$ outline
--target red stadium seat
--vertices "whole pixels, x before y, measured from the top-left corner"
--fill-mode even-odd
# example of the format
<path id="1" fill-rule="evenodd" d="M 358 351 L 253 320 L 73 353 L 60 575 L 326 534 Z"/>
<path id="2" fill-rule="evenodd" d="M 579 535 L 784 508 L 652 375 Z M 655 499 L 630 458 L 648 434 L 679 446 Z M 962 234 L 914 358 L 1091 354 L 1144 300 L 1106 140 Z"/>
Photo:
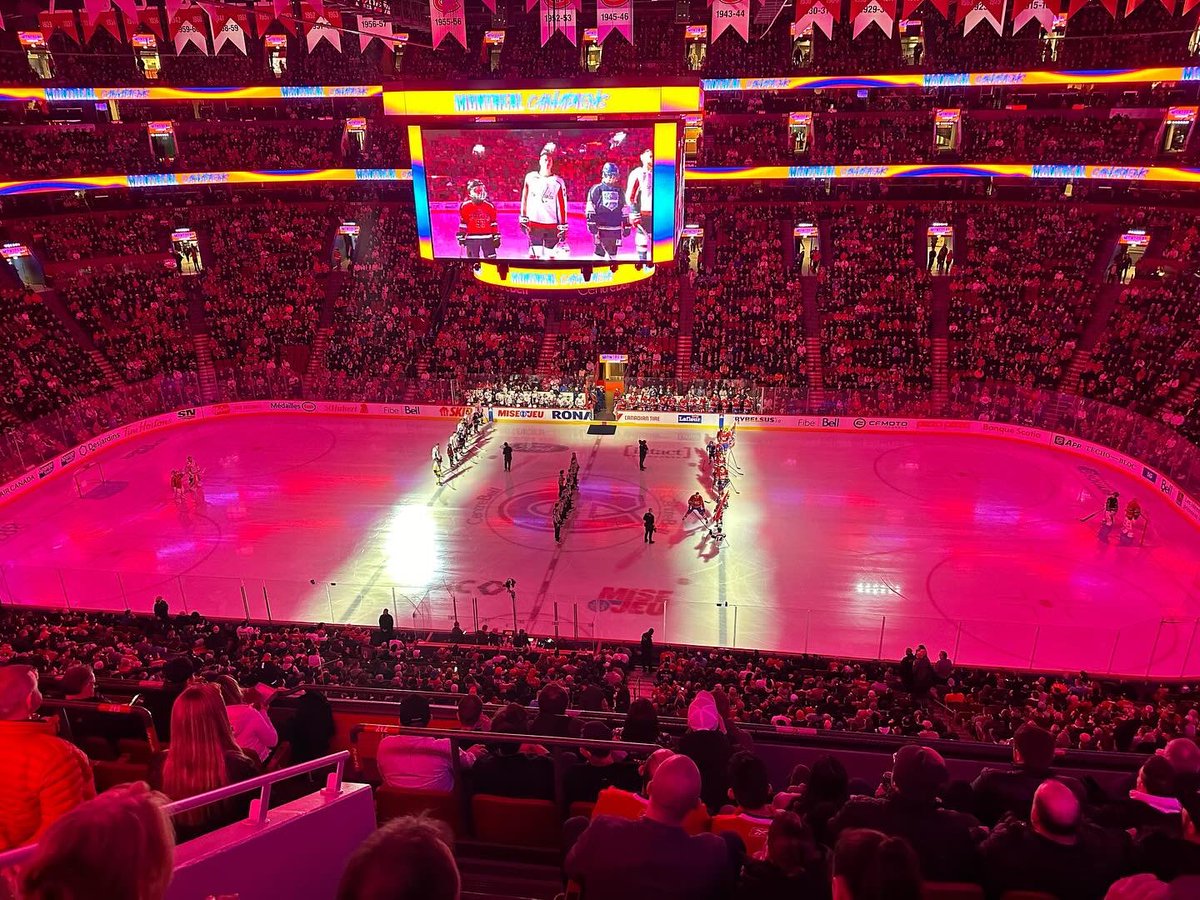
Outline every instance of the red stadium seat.
<path id="1" fill-rule="evenodd" d="M 545 800 L 519 799 L 479 794 L 472 798 L 473 831 L 476 838 L 486 843 L 541 849 L 556 849 L 561 843 L 562 821 L 555 803 Z"/>
<path id="2" fill-rule="evenodd" d="M 452 792 L 414 790 L 385 786 L 381 786 L 375 790 L 375 800 L 377 819 L 380 825 L 397 817 L 424 814 L 448 824 L 456 836 L 462 835 L 462 826 L 457 797 Z"/>

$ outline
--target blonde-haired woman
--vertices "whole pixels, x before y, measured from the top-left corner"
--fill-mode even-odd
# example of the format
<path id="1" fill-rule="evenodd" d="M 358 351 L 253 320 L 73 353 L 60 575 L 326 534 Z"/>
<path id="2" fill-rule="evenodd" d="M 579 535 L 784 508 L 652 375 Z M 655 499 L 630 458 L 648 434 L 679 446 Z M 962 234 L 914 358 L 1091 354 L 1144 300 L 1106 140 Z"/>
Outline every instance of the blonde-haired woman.
<path id="1" fill-rule="evenodd" d="M 170 749 L 156 758 L 151 770 L 151 784 L 172 800 L 181 800 L 253 777 L 258 771 L 257 762 L 236 744 L 219 687 L 209 684 L 194 684 L 183 691 L 172 706 Z M 236 821 L 247 814 L 252 794 L 247 794 L 230 801 L 178 814 L 175 818 L 176 831 L 181 842 Z"/>
<path id="2" fill-rule="evenodd" d="M 150 792 L 144 781 L 112 788 L 78 807 L 53 824 L 43 836 L 32 859 L 22 874 L 22 897 L 26 900 L 161 900 L 165 895 L 173 873 L 175 842 L 163 795 Z"/>

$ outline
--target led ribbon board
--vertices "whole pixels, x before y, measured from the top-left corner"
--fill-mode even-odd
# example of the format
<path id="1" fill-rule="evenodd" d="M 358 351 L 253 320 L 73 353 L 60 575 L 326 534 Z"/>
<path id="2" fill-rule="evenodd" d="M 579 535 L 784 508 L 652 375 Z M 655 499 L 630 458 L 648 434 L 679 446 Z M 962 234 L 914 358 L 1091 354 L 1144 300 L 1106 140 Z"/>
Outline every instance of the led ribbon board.
<path id="1" fill-rule="evenodd" d="M 445 117 L 501 115 L 507 116 L 660 114 L 671 115 L 699 110 L 702 106 L 702 92 L 699 85 L 678 86 L 579 88 L 540 88 L 501 90 L 383 90 L 383 101 L 385 114 L 415 117 Z"/>
<path id="2" fill-rule="evenodd" d="M 565 290 L 604 289 L 635 283 L 651 277 L 655 273 L 652 267 L 636 268 L 630 265 L 621 265 L 614 271 L 600 263 L 594 267 L 589 280 L 584 281 L 582 269 L 560 269 L 532 268 L 513 266 L 509 267 L 506 278 L 502 279 L 496 265 L 484 264 L 474 271 L 475 278 L 488 285 L 507 289 L 556 291 Z"/>
<path id="3" fill-rule="evenodd" d="M 0 196 L 66 191 L 133 188 L 165 188 L 211 184 L 277 184 L 319 182 L 402 182 L 411 180 L 411 170 L 390 168 L 386 169 L 338 169 L 259 171 L 234 171 L 195 173 L 159 173 L 151 174 L 84 176 L 64 178 L 0 182 Z"/>
<path id="4" fill-rule="evenodd" d="M 704 79 L 701 84 L 705 93 L 836 89 L 971 87 L 1019 86 L 1023 87 L 1058 86 L 1077 84 L 1125 84 L 1159 82 L 1200 82 L 1200 67 L 1155 67 L 1136 69 L 1121 69 L 971 73 L 911 73 L 879 75 L 814 76 Z"/>

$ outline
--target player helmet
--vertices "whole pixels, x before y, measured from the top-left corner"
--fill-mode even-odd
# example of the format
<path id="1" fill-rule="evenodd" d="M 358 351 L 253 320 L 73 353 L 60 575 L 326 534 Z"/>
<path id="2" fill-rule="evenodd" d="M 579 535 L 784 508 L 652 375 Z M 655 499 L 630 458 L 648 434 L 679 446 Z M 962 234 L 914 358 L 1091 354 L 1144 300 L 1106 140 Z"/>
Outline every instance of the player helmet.
<path id="1" fill-rule="evenodd" d="M 479 179 L 470 179 L 467 184 L 467 188 L 468 196 L 474 200 L 485 200 L 487 196 L 485 184 Z"/>
<path id="2" fill-rule="evenodd" d="M 602 179 L 607 180 L 612 179 L 614 180 L 618 178 L 619 172 L 617 165 L 611 162 L 606 162 L 602 168 L 601 175 Z"/>

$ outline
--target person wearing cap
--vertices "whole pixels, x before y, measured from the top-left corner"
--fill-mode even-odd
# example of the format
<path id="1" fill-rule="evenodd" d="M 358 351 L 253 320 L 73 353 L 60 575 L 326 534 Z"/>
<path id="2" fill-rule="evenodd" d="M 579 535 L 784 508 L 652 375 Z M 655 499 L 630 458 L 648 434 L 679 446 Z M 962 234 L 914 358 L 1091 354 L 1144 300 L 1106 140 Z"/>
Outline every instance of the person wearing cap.
<path id="1" fill-rule="evenodd" d="M 449 792 L 455 787 L 450 740 L 402 733 L 382 738 L 377 751 L 377 764 L 384 784 L 391 787 Z M 428 728 L 431 721 L 431 711 L 427 698 L 416 695 L 408 695 L 401 701 L 399 718 L 401 726 L 408 728 Z M 464 768 L 474 765 L 475 755 L 472 751 L 459 750 L 459 762 Z"/>
<path id="2" fill-rule="evenodd" d="M 949 779 L 945 760 L 932 748 L 908 744 L 895 753 L 890 792 L 883 798 L 854 797 L 829 823 L 830 839 L 834 841 L 845 830 L 857 828 L 873 829 L 888 835 L 906 838 L 917 853 L 923 877 L 930 881 L 966 882 L 976 880 L 980 868 L 976 834 L 980 824 L 973 816 L 942 808 L 937 797 Z"/>
<path id="3" fill-rule="evenodd" d="M 609 748 L 591 748 L 584 746 L 578 749 L 582 762 L 569 766 L 563 776 L 563 791 L 565 800 L 569 804 L 577 802 L 594 803 L 602 790 L 611 787 L 636 792 L 641 786 L 641 778 L 636 765 L 626 758 L 618 759 Z M 589 721 L 582 726 L 581 739 L 595 741 L 612 741 L 613 736 L 611 728 L 603 722 Z"/>
<path id="4" fill-rule="evenodd" d="M 1123 834 L 1084 822 L 1080 801 L 1068 786 L 1051 778 L 1036 789 L 1029 820 L 1022 820 L 1010 815 L 992 831 L 982 847 L 984 866 L 983 884 L 989 897 L 998 897 L 1009 891 L 1045 892 L 1061 900 L 1100 900 L 1114 881 L 1126 871 L 1128 840 Z"/>
<path id="5" fill-rule="evenodd" d="M 1032 723 L 1026 723 L 1016 730 L 1012 747 L 1012 768 L 984 768 L 972 783 L 975 799 L 975 814 L 984 825 L 993 826 L 1009 813 L 1026 820 L 1029 816 L 1035 791 L 1040 784 L 1050 778 L 1058 778 L 1066 784 L 1082 799 L 1084 795 L 1083 786 L 1074 778 L 1057 776 L 1051 767 L 1055 751 L 1055 737 L 1048 731 Z"/>

